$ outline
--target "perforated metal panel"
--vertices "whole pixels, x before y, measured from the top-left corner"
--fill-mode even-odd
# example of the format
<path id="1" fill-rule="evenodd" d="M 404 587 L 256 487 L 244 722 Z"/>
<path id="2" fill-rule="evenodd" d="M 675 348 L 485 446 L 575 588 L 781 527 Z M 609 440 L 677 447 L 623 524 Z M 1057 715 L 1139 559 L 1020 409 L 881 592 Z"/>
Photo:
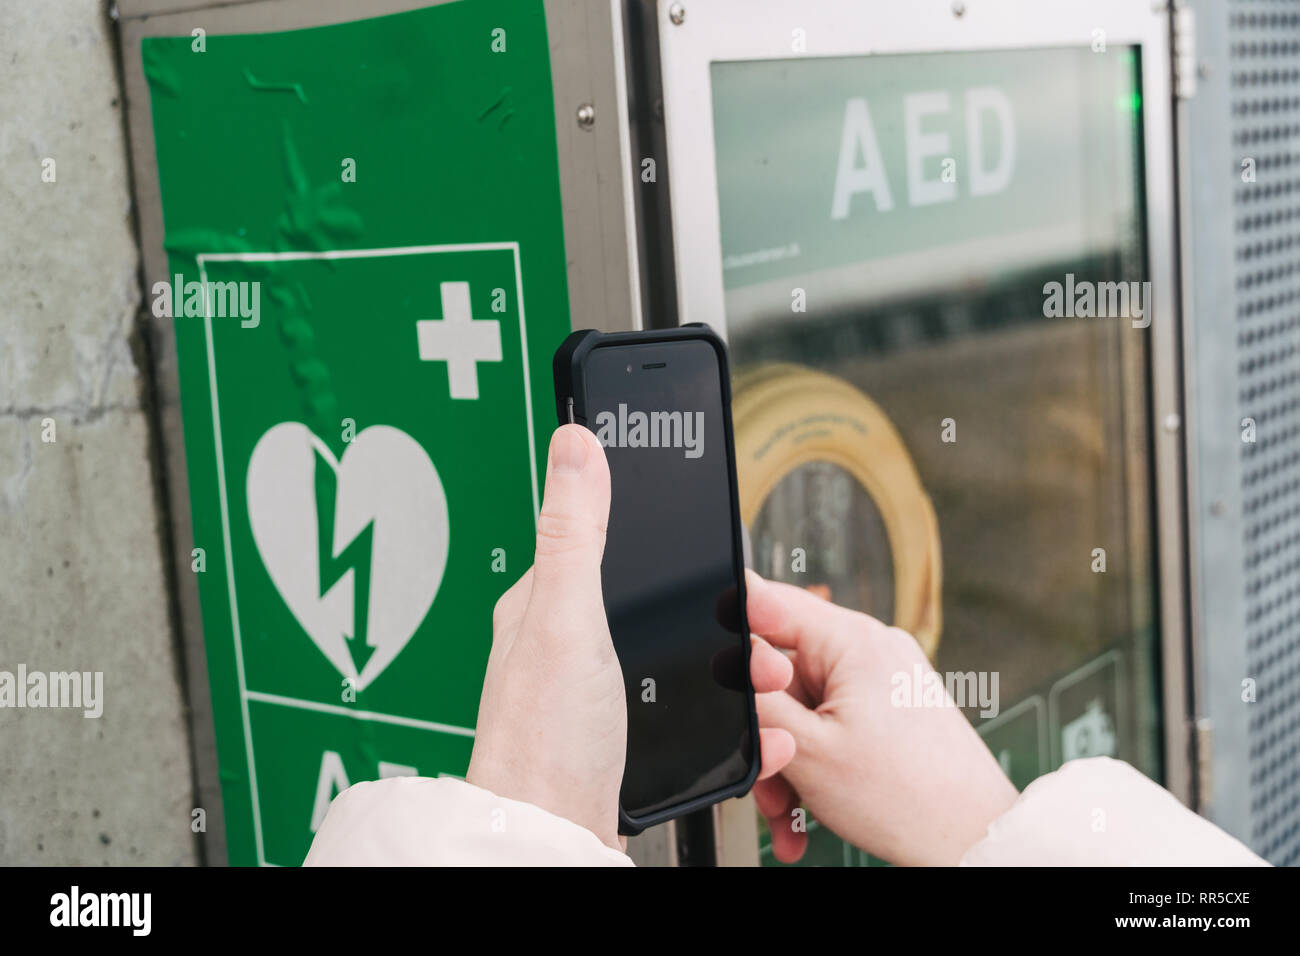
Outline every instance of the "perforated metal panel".
<path id="1" fill-rule="evenodd" d="M 1194 97 L 1185 105 L 1190 279 L 1189 416 L 1193 426 L 1191 468 L 1196 580 L 1198 713 L 1211 718 L 1214 737 L 1202 806 L 1218 821 L 1275 864 L 1300 864 L 1300 2 L 1294 0 L 1196 0 L 1198 60 L 1202 76 Z"/>
<path id="2" fill-rule="evenodd" d="M 1242 527 L 1244 549 L 1247 670 L 1257 679 L 1257 699 L 1249 718 L 1251 817 L 1250 841 L 1262 854 L 1280 864 L 1300 863 L 1300 3 L 1255 0 L 1231 4 L 1229 15 L 1230 96 L 1230 136 L 1242 159 L 1234 173 L 1246 180 L 1253 162 L 1255 181 L 1236 184 L 1233 208 L 1238 384 L 1241 416 L 1256 423 L 1255 441 L 1241 441 Z"/>

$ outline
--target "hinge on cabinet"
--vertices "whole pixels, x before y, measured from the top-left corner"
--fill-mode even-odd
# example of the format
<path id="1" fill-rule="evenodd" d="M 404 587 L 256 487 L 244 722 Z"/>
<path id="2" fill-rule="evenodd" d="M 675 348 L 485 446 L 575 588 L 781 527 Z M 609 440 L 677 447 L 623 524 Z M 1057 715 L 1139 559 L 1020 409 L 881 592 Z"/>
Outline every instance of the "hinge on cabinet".
<path id="1" fill-rule="evenodd" d="M 1210 810 L 1213 791 L 1213 721 L 1207 717 L 1196 718 L 1194 727 L 1195 750 L 1197 782 L 1196 791 L 1196 810 L 1204 814 Z"/>
<path id="2" fill-rule="evenodd" d="M 1176 97 L 1180 99 L 1189 99 L 1195 94 L 1198 68 L 1196 56 L 1196 22 L 1194 9 L 1184 4 L 1178 4 L 1173 10 L 1172 17 L 1173 41 L 1173 71 L 1174 89 Z"/>

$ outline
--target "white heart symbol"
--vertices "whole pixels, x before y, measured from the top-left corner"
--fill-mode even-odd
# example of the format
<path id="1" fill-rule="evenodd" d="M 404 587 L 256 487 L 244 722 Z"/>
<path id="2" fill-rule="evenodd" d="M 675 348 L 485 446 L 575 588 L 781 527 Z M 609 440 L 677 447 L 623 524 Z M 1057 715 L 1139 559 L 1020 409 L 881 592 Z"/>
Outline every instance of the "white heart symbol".
<path id="1" fill-rule="evenodd" d="M 421 445 L 401 430 L 387 426 L 367 427 L 350 442 L 340 462 L 306 425 L 286 421 L 270 428 L 256 443 L 247 470 L 247 499 L 253 536 L 270 577 L 305 632 L 340 673 L 353 679 L 358 691 L 372 682 L 405 647 L 431 607 L 445 570 L 449 546 L 449 517 L 445 493 L 436 469 Z M 336 558 L 371 525 L 368 605 L 364 649 L 354 632 L 354 601 L 366 596 L 353 594 L 361 568 L 348 569 L 322 594 L 316 479 L 318 460 L 333 470 L 336 488 L 331 557 Z M 364 655 L 359 674 L 353 653 Z M 364 561 L 365 547 L 353 551 Z"/>

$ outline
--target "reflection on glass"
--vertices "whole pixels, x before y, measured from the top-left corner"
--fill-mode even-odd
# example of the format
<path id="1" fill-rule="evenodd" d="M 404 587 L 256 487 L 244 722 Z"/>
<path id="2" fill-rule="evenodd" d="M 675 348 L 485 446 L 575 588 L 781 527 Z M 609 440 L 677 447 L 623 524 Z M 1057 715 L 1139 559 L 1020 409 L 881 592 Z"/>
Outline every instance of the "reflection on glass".
<path id="1" fill-rule="evenodd" d="M 1070 756 L 1110 753 L 1159 778 L 1152 567 L 1146 324 L 1162 319 L 1146 280 L 1139 50 L 1114 46 L 1102 54 L 1085 48 L 714 63 L 712 83 L 727 326 L 741 406 L 746 382 L 777 363 L 826 373 L 862 392 L 896 430 L 924 497 L 933 504 L 942 565 L 941 630 L 933 656 L 940 672 L 998 672 L 1000 715 L 985 719 L 966 711 L 1020 787 Z M 812 586 L 837 600 L 893 622 L 901 542 L 891 538 L 880 512 L 907 474 L 878 461 L 845 467 L 870 441 L 843 440 L 833 462 L 822 451 L 775 481 L 750 520 L 755 566 L 764 573 Z M 791 565 L 795 548 L 807 552 L 804 572 Z M 836 856 L 818 836 L 820 863 Z"/>
<path id="2" fill-rule="evenodd" d="M 893 618 L 894 573 L 889 544 L 880 511 L 862 486 L 845 469 L 827 462 L 815 462 L 798 467 L 785 476 L 765 502 L 751 530 L 754 569 L 767 578 L 805 585 L 823 597 L 846 606 L 865 609 L 887 621 Z"/>

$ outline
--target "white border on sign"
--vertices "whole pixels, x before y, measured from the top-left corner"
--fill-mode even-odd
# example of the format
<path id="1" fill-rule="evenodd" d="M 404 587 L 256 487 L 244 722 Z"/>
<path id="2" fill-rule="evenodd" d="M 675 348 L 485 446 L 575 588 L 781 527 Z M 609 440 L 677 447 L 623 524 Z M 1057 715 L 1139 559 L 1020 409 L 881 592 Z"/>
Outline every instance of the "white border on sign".
<path id="1" fill-rule="evenodd" d="M 233 253 L 200 253 L 196 257 L 204 300 L 205 342 L 225 558 L 246 759 L 248 767 L 256 852 L 259 866 L 275 865 L 265 859 L 264 844 L 249 712 L 249 700 L 422 729 L 459 736 L 474 737 L 474 729 L 367 711 L 358 711 L 249 690 L 246 683 L 237 600 L 217 384 L 215 353 L 205 263 L 235 261 L 256 262 L 376 258 L 426 254 L 501 251 L 512 251 L 515 271 L 533 510 L 535 522 L 539 511 L 536 449 L 519 242 L 492 242 L 345 250 Z"/>
<path id="2" fill-rule="evenodd" d="M 1059 768 L 1063 749 L 1060 738 L 1062 729 L 1059 711 L 1059 694 L 1113 664 L 1115 670 L 1115 691 L 1116 703 L 1115 726 L 1118 748 L 1119 738 L 1127 724 L 1127 702 L 1124 696 L 1123 682 L 1125 678 L 1123 653 L 1117 649 L 1112 649 L 1085 663 L 1054 683 L 1048 692 L 1048 718 L 1052 765 Z"/>
<path id="3" fill-rule="evenodd" d="M 1020 716 L 1021 712 L 1032 706 L 1036 713 L 1036 730 L 1039 770 L 1038 777 L 1048 772 L 1049 759 L 1048 732 L 1046 706 L 1042 694 L 1034 694 L 996 716 L 985 721 L 976 730 L 982 738 Z"/>

